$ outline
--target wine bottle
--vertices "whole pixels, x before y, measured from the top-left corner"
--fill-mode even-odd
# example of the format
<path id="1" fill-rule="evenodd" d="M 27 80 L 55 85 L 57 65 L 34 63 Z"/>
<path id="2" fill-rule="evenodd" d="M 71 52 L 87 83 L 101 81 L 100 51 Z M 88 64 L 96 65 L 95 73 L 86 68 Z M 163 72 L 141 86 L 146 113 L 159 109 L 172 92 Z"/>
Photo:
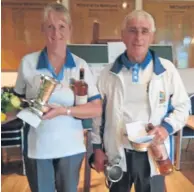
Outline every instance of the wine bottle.
<path id="1" fill-rule="evenodd" d="M 80 68 L 79 80 L 75 82 L 74 86 L 75 98 L 75 105 L 79 105 L 86 104 L 88 99 L 88 84 L 86 83 L 84 79 L 85 75 L 85 73 L 84 68 Z"/>
<path id="2" fill-rule="evenodd" d="M 171 161 L 168 155 L 164 142 L 160 143 L 158 143 L 152 142 L 150 146 L 151 152 L 153 156 L 154 160 L 155 160 L 159 170 L 160 174 L 165 176 L 166 175 L 167 175 L 173 172 L 173 166 Z M 148 131 L 146 132 L 148 132 L 154 129 L 154 126 L 150 123 L 149 123 L 146 130 Z"/>

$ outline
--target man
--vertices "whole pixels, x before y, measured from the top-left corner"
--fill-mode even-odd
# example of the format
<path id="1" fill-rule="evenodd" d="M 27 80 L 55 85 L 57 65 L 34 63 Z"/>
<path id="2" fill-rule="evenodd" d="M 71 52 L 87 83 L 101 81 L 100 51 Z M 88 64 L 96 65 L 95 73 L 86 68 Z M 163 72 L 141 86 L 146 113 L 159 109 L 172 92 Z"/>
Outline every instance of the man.
<path id="1" fill-rule="evenodd" d="M 99 123 L 99 119 L 94 119 L 94 125 L 92 137 L 95 157 L 94 164 L 97 171 L 99 172 L 104 170 L 104 161 L 107 157 L 109 162 L 114 161 L 115 158 L 120 157 L 120 165 L 125 173 L 119 182 L 113 183 L 110 192 L 128 192 L 131 187 L 134 182 L 136 192 L 164 192 L 164 176 L 158 176 L 152 166 L 147 152 L 138 152 L 134 150 L 126 136 L 126 130 L 125 125 L 134 122 L 144 122 L 145 126 L 150 122 L 156 127 L 149 134 L 155 134 L 154 140 L 166 143 L 166 147 L 172 152 L 172 134 L 183 128 L 189 114 L 190 102 L 180 77 L 174 65 L 168 60 L 159 57 L 152 51 L 148 49 L 153 40 L 155 29 L 155 25 L 153 17 L 147 12 L 140 10 L 136 10 L 126 16 L 123 23 L 122 30 L 122 39 L 126 46 L 126 51 L 117 58 L 114 63 L 103 70 L 98 83 L 98 87 L 104 100 L 104 117 L 100 119 L 102 123 Z M 102 144 L 105 151 L 105 154 L 102 149 Z"/>

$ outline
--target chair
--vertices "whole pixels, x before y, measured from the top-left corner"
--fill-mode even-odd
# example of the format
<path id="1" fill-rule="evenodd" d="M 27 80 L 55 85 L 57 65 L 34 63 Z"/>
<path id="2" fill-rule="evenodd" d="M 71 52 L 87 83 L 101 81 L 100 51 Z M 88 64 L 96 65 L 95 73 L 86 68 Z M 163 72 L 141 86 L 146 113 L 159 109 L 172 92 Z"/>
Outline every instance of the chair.
<path id="1" fill-rule="evenodd" d="M 178 135 L 177 140 L 178 138 L 178 143 L 177 147 L 178 147 L 177 153 L 179 153 L 175 155 L 177 155 L 176 165 L 176 169 L 179 170 L 180 170 L 181 155 L 182 145 L 182 140 L 185 139 L 189 139 L 189 141 L 186 148 L 186 152 L 188 150 L 189 144 L 191 139 L 194 138 L 194 130 L 193 130 L 187 126 L 185 126 L 179 133 L 177 133 Z M 194 115 L 194 94 L 192 94 L 189 96 L 191 101 L 191 106 L 190 115 Z"/>
<path id="2" fill-rule="evenodd" d="M 182 138 L 185 139 L 185 138 L 189 138 L 189 141 L 187 145 L 186 150 L 187 152 L 187 148 L 188 149 L 191 138 L 194 138 L 194 130 L 193 130 L 187 126 L 185 126 L 183 130 Z M 192 94 L 191 96 L 190 94 L 191 105 L 191 109 L 190 114 L 193 115 L 194 115 L 194 94 Z"/>
<path id="3" fill-rule="evenodd" d="M 86 157 L 85 163 L 84 180 L 84 192 L 90 192 L 90 186 L 91 176 L 91 172 L 90 167 L 88 163 L 88 160 L 92 152 L 91 135 L 92 123 L 92 119 L 86 119 L 82 120 L 82 123 L 84 130 L 86 141 L 86 150 L 85 159 Z"/>
<path id="4" fill-rule="evenodd" d="M 1 125 L 1 148 L 4 149 L 9 148 L 20 147 L 22 160 L 22 171 L 25 176 L 25 167 L 23 155 L 23 132 L 24 122 L 18 118 Z M 4 163 L 2 158 L 1 162 L 2 164 L 2 173 L 3 171 Z"/>

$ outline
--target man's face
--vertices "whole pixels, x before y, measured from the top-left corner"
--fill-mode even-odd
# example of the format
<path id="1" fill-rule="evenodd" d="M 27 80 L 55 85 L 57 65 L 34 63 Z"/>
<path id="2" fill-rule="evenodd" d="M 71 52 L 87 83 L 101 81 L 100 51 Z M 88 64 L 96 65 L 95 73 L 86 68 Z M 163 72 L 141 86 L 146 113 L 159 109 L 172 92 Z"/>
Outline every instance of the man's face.
<path id="1" fill-rule="evenodd" d="M 43 24 L 43 32 L 45 33 L 46 39 L 46 45 L 53 48 L 54 49 L 59 49 L 65 46 L 70 38 L 71 36 L 71 28 L 69 24 L 67 22 L 65 18 L 63 13 L 54 11 L 50 11 L 48 14 L 48 18 L 47 19 Z"/>
<path id="2" fill-rule="evenodd" d="M 144 19 L 145 18 L 137 19 L 134 18 L 129 21 L 128 22 L 125 29 L 122 32 L 122 39 L 125 44 L 127 48 L 127 52 L 131 58 L 138 61 L 138 59 L 142 60 L 145 56 L 148 50 L 149 46 L 152 42 L 153 38 L 153 32 L 151 32 L 151 25 L 148 20 Z"/>

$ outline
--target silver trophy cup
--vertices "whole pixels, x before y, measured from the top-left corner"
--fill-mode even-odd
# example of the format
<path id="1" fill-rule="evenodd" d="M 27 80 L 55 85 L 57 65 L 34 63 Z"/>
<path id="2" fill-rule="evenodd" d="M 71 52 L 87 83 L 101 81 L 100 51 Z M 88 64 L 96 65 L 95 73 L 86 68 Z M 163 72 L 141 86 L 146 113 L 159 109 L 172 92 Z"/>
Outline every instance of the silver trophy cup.
<path id="1" fill-rule="evenodd" d="M 29 104 L 30 108 L 31 111 L 40 117 L 49 110 L 48 101 L 51 95 L 58 84 L 61 84 L 53 78 L 49 76 L 41 74 L 40 77 L 40 86 L 39 86 L 36 98 L 31 100 L 23 100 Z"/>
<path id="2" fill-rule="evenodd" d="M 120 160 L 121 159 L 116 159 L 112 162 L 110 162 L 105 165 L 105 171 L 104 169 L 105 179 L 106 177 L 105 182 L 106 186 L 110 189 L 112 186 L 112 184 L 117 182 L 121 180 L 123 176 L 123 171 L 120 165 L 119 166 Z"/>
<path id="3" fill-rule="evenodd" d="M 109 190 L 112 186 L 112 184 L 117 182 L 121 180 L 123 176 L 123 171 L 120 165 L 119 166 L 120 162 L 120 159 L 121 161 L 120 157 L 116 157 L 115 159 L 110 162 L 103 162 L 105 163 L 104 168 L 105 179 L 105 183 L 108 189 L 109 187 Z M 94 153 L 89 157 L 88 162 L 91 168 L 95 169 L 94 163 L 95 157 Z"/>

